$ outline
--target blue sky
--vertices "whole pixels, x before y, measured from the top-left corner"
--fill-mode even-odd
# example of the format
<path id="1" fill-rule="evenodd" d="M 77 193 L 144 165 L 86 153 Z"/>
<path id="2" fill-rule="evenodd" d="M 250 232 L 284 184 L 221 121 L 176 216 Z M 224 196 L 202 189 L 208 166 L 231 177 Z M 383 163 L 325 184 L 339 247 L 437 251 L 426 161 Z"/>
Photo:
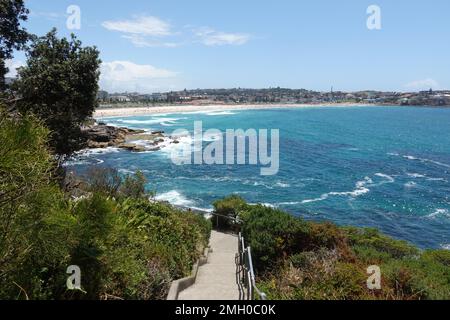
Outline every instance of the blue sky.
<path id="1" fill-rule="evenodd" d="M 350 91 L 370 89 L 400 91 L 415 91 L 429 88 L 450 90 L 450 18 L 450 0 L 423 1 L 381 0 L 302 1 L 298 0 L 260 1 L 248 0 L 207 1 L 201 0 L 184 1 L 122 0 L 27 0 L 26 5 L 32 11 L 26 26 L 30 32 L 42 35 L 55 26 L 62 37 L 74 32 L 85 45 L 96 45 L 101 52 L 102 66 L 101 87 L 109 91 L 129 91 L 152 92 L 190 88 L 277 87 L 303 88 L 326 91 L 330 89 Z M 369 30 L 366 25 L 368 5 L 378 5 L 381 10 L 381 30 Z M 69 31 L 66 25 L 68 5 L 78 5 L 81 11 L 81 29 Z M 24 54 L 17 53 L 14 61 L 9 63 L 12 67 L 25 63 Z"/>

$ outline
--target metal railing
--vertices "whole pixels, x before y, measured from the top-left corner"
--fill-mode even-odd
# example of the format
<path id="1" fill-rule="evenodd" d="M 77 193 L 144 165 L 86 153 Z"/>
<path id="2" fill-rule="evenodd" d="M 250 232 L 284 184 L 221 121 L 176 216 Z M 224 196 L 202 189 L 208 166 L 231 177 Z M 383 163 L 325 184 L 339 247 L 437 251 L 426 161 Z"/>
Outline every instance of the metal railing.
<path id="1" fill-rule="evenodd" d="M 242 223 L 242 220 L 237 217 L 236 218 L 234 217 L 223 215 L 212 212 L 211 215 L 211 220 L 215 222 L 215 227 L 219 229 L 221 227 L 227 227 L 227 226 L 232 229 L 236 228 L 240 228 L 240 224 Z M 220 226 L 220 218 L 225 218 L 222 220 L 227 220 L 231 222 L 231 224 L 225 225 Z"/>
<path id="2" fill-rule="evenodd" d="M 255 277 L 250 247 L 245 247 L 245 243 L 244 238 L 241 233 L 239 233 L 238 240 L 238 254 L 236 255 L 237 279 L 238 284 L 240 293 L 240 300 L 255 300 L 255 295 L 261 300 L 266 300 L 267 298 L 266 294 L 258 289 L 256 285 Z"/>

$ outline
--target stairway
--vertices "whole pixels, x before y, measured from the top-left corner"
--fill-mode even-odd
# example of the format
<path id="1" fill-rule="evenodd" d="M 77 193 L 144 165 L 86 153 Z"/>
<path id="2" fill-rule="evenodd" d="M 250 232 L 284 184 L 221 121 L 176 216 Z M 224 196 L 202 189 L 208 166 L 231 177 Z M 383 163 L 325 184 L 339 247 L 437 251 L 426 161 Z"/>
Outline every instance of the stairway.
<path id="1" fill-rule="evenodd" d="M 236 235 L 212 231 L 210 241 L 210 246 L 212 250 L 209 255 L 207 263 L 199 268 L 196 280 L 194 284 L 186 289 L 180 292 L 178 296 L 178 300 L 239 300 L 239 291 L 237 283 L 235 258 L 238 248 L 238 238 Z"/>

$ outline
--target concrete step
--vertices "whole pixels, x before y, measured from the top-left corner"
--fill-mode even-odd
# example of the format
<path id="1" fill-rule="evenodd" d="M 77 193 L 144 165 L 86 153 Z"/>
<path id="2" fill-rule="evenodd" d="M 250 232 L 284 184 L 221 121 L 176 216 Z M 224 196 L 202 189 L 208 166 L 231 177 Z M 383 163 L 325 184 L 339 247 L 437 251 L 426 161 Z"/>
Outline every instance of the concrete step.
<path id="1" fill-rule="evenodd" d="M 209 254 L 207 263 L 199 268 L 195 284 L 180 292 L 178 298 L 180 300 L 235 300 L 239 299 L 239 290 L 236 281 L 236 271 L 235 256 L 238 249 L 238 237 L 235 235 L 212 231 L 210 242 L 210 246 L 213 251 Z"/>

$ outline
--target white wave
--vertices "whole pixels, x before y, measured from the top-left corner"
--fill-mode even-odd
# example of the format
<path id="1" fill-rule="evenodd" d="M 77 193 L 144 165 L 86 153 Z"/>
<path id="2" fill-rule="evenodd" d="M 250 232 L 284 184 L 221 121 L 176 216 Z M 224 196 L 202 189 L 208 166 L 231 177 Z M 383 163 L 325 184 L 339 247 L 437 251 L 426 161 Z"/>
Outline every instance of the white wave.
<path id="1" fill-rule="evenodd" d="M 155 195 L 155 200 L 162 201 L 166 201 L 174 205 L 179 206 L 190 206 L 194 204 L 194 202 L 186 198 L 186 197 L 176 190 L 173 190 L 168 192 L 160 194 L 156 196 Z"/>
<path id="2" fill-rule="evenodd" d="M 212 112 L 206 113 L 207 115 L 212 116 L 230 115 L 234 115 L 236 114 L 235 112 L 227 111 L 222 111 L 218 112 Z"/>
<path id="3" fill-rule="evenodd" d="M 194 210 L 196 210 L 207 213 L 211 213 L 215 210 L 212 208 L 204 208 L 192 206 L 188 207 Z M 208 215 L 204 217 L 208 217 L 211 215 Z"/>
<path id="4" fill-rule="evenodd" d="M 442 181 L 447 182 L 447 180 L 443 178 L 438 178 L 428 177 L 424 174 L 414 173 L 406 173 L 407 176 L 413 178 L 426 178 L 427 181 Z"/>
<path id="5" fill-rule="evenodd" d="M 427 218 L 435 218 L 440 216 L 449 217 L 450 217 L 450 214 L 448 209 L 444 209 L 440 208 L 438 209 L 437 209 L 432 213 L 428 215 L 427 214 Z"/>
<path id="6" fill-rule="evenodd" d="M 66 167 L 74 166 L 78 165 L 82 165 L 89 164 L 90 162 L 86 160 L 78 160 L 74 159 L 76 160 L 68 160 L 63 163 L 63 166 Z"/>
<path id="7" fill-rule="evenodd" d="M 430 159 L 425 158 L 421 158 L 409 155 L 404 155 L 403 158 L 410 160 L 419 161 L 425 163 L 430 163 L 448 168 L 450 168 L 450 165 L 445 163 L 440 162 Z"/>
<path id="8" fill-rule="evenodd" d="M 190 152 L 191 153 L 198 150 L 193 146 L 194 142 L 192 137 L 190 136 L 182 136 L 178 137 L 171 137 L 178 141 L 178 143 L 171 143 L 174 141 L 170 139 L 167 139 L 159 145 L 161 149 L 162 154 L 166 155 L 167 156 L 174 156 L 178 155 L 182 157 L 185 150 L 189 150 Z"/>
<path id="9" fill-rule="evenodd" d="M 176 124 L 177 121 L 187 119 L 185 118 L 174 118 L 166 117 L 162 117 L 160 118 L 154 118 L 146 120 L 122 120 L 124 119 L 115 120 L 118 122 L 128 124 L 159 124 L 163 123 L 170 124 Z"/>
<path id="10" fill-rule="evenodd" d="M 273 186 L 267 184 L 259 181 L 244 180 L 243 182 L 242 180 L 242 184 L 247 185 L 251 185 L 256 187 L 259 186 L 264 187 L 271 190 L 272 188 L 273 190 Z"/>
<path id="11" fill-rule="evenodd" d="M 278 205 L 282 205 L 286 206 L 293 205 L 297 205 L 301 202 L 297 202 L 293 201 L 294 202 L 282 202 L 275 204 Z"/>
<path id="12" fill-rule="evenodd" d="M 394 156 L 400 156 L 400 154 L 393 152 L 389 152 L 391 153 L 387 153 L 387 155 Z"/>
<path id="13" fill-rule="evenodd" d="M 161 122 L 160 125 L 168 127 L 174 126 L 176 124 L 174 123 Z"/>
<path id="14" fill-rule="evenodd" d="M 133 175 L 136 173 L 133 171 L 128 169 L 122 168 L 118 169 L 118 172 L 124 174 L 129 175 Z"/>
<path id="15" fill-rule="evenodd" d="M 371 191 L 370 190 L 370 189 L 364 187 L 360 187 L 352 191 L 346 192 L 331 192 L 327 194 L 332 196 L 334 195 L 337 196 L 346 196 L 357 197 L 361 195 L 363 195 Z"/>
<path id="16" fill-rule="evenodd" d="M 276 208 L 276 206 L 270 203 L 248 203 L 251 205 L 260 205 L 271 208 Z"/>
<path id="17" fill-rule="evenodd" d="M 352 198 L 355 198 L 370 192 L 370 189 L 366 186 L 369 186 L 373 184 L 373 180 L 369 177 L 365 177 L 364 180 L 358 181 L 355 184 L 355 189 L 351 191 L 339 192 L 331 192 L 323 194 L 318 198 L 304 200 L 300 203 L 304 204 L 321 201 L 328 199 L 331 196 L 348 196 Z"/>
<path id="18" fill-rule="evenodd" d="M 287 183 L 285 183 L 278 181 L 280 182 L 275 183 L 275 186 L 278 187 L 283 188 L 287 188 L 291 186 Z"/>
<path id="19" fill-rule="evenodd" d="M 413 182 L 414 181 L 410 181 L 406 183 L 405 182 L 404 187 L 409 188 L 413 188 L 417 186 L 417 183 Z"/>
<path id="20" fill-rule="evenodd" d="M 69 158 L 64 162 L 63 166 L 67 167 L 72 166 L 79 165 L 92 164 L 94 160 L 98 164 L 104 163 L 104 160 L 99 159 L 94 157 L 94 156 L 102 154 L 112 153 L 116 153 L 120 151 L 120 149 L 115 147 L 106 147 L 108 148 L 103 148 L 85 149 L 75 152 L 73 156 Z"/>
<path id="21" fill-rule="evenodd" d="M 379 183 L 378 185 L 387 183 L 391 183 L 395 182 L 395 179 L 393 177 L 386 174 L 380 173 L 375 173 L 375 177 L 376 176 L 386 179 L 385 181 Z"/>
<path id="22" fill-rule="evenodd" d="M 412 178 L 426 178 L 426 175 L 421 174 L 417 173 L 407 173 L 407 177 L 408 176 Z"/>
<path id="23" fill-rule="evenodd" d="M 116 147 L 108 147 L 106 148 L 100 148 L 84 149 L 77 152 L 75 152 L 75 156 L 88 156 L 102 154 L 111 153 L 115 153 L 120 152 L 120 149 Z"/>
<path id="24" fill-rule="evenodd" d="M 329 194 L 322 194 L 319 198 L 311 199 L 307 199 L 300 202 L 303 204 L 305 204 L 315 202 L 326 200 L 328 198 Z"/>
<path id="25" fill-rule="evenodd" d="M 440 181 L 447 182 L 449 181 L 443 178 L 427 178 L 427 181 Z"/>
<path id="26" fill-rule="evenodd" d="M 445 250 L 450 250 L 450 244 L 441 244 L 441 248 Z"/>

